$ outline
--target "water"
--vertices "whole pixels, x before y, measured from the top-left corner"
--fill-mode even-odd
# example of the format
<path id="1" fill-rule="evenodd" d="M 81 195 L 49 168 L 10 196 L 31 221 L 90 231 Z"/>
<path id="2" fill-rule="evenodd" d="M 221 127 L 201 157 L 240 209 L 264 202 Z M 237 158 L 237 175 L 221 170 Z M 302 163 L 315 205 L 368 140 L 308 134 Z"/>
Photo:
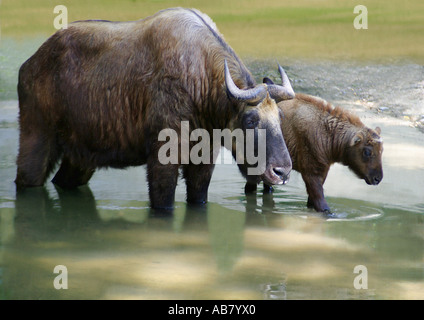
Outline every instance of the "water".
<path id="1" fill-rule="evenodd" d="M 174 214 L 162 216 L 153 214 L 148 205 L 148 193 L 144 166 L 125 170 L 98 170 L 88 186 L 71 192 L 62 192 L 49 183 L 43 188 L 30 189 L 16 197 L 14 182 L 16 171 L 15 161 L 18 147 L 17 103 L 14 91 L 16 69 L 25 55 L 13 57 L 4 50 L 0 70 L 9 69 L 8 77 L 2 72 L 3 94 L 0 103 L 0 299 L 424 299 L 424 135 L 414 126 L 422 111 L 423 96 L 418 95 L 423 86 L 419 81 L 423 68 L 412 63 L 403 63 L 392 66 L 317 63 L 296 61 L 287 64 L 289 77 L 294 78 L 294 90 L 316 94 L 356 112 L 367 125 L 381 127 L 385 150 L 383 154 L 384 179 L 378 187 L 368 186 L 339 164 L 333 166 L 324 187 L 327 200 L 335 215 L 328 218 L 306 208 L 307 195 L 300 175 L 294 172 L 288 185 L 277 187 L 273 195 L 261 195 L 261 186 L 256 197 L 243 194 L 244 181 L 235 165 L 218 165 L 214 173 L 209 194 L 209 203 L 204 207 L 194 207 L 186 205 L 184 181 L 179 181 Z M 407 74 L 397 91 L 382 84 L 392 72 Z M 55 289 L 55 278 L 63 274 L 53 272 L 58 264 L 67 268 L 67 290 Z M 252 70 L 259 75 L 275 68 L 272 61 L 249 61 Z M 378 107 L 390 100 L 390 95 L 401 96 L 403 105 L 387 104 L 391 112 L 380 111 Z M 358 278 L 367 285 L 366 289 L 354 288 Z M 356 266 L 364 266 L 367 273 L 354 271 Z M 343 70 L 342 80 L 337 70 Z M 367 80 L 365 84 L 354 79 Z"/>

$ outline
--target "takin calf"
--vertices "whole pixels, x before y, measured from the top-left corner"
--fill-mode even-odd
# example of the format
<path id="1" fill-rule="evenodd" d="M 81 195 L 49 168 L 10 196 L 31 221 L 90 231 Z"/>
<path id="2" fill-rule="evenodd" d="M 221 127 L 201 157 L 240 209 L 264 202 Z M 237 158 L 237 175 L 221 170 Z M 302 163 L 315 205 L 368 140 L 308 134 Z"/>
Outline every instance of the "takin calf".
<path id="1" fill-rule="evenodd" d="M 294 100 L 284 101 L 278 104 L 279 108 L 283 111 L 282 126 L 283 135 L 292 160 L 293 169 L 300 172 L 305 183 L 308 194 L 307 206 L 319 212 L 330 212 L 330 209 L 324 197 L 323 186 L 331 165 L 337 162 L 349 167 L 360 179 L 364 179 L 367 184 L 376 185 L 380 183 L 383 177 L 382 162 L 383 143 L 380 135 L 381 131 L 379 127 L 373 130 L 365 126 L 358 117 L 339 107 L 334 107 L 323 99 L 304 94 L 297 93 Z M 247 181 L 245 188 L 246 193 L 256 192 L 256 184 Z M 264 182 L 264 192 L 272 192 L 272 187 Z"/>

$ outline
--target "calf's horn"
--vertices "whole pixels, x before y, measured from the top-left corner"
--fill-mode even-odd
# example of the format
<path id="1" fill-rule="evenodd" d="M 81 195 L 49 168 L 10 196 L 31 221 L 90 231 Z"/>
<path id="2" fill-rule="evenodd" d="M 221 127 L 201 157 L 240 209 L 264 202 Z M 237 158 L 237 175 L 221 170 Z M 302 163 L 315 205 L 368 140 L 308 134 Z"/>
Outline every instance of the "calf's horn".
<path id="1" fill-rule="evenodd" d="M 294 98 L 295 94 L 288 77 L 285 72 L 283 68 L 278 64 L 278 67 L 280 74 L 282 82 L 282 85 L 280 85 L 272 84 L 268 85 L 268 91 L 270 95 L 277 103 L 283 100 L 289 100 Z"/>
<path id="2" fill-rule="evenodd" d="M 243 101 L 252 104 L 256 104 L 260 102 L 265 98 L 267 93 L 267 89 L 266 85 L 262 84 L 258 85 L 254 88 L 248 89 L 243 90 L 238 88 L 232 79 L 228 66 L 226 59 L 224 62 L 225 72 L 225 82 L 227 91 L 230 96 L 235 99 L 239 101 Z"/>

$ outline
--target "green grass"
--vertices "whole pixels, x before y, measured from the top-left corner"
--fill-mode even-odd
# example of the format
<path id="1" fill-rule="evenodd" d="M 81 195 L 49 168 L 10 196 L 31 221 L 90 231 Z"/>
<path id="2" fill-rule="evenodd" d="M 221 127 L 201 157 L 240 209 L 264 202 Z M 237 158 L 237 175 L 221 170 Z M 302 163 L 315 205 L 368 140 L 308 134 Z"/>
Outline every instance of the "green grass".
<path id="1" fill-rule="evenodd" d="M 299 0 L 295 1 L 275 0 L 185 0 L 181 1 L 169 0 L 155 1 L 135 0 L 2 0 L 0 6 L 1 37 L 17 39 L 40 36 L 47 37 L 56 31 L 53 26 L 54 13 L 53 8 L 59 3 L 68 7 L 68 22 L 85 19 L 134 20 L 145 17 L 165 8 L 179 6 L 197 8 L 211 16 L 229 44 L 243 57 L 270 58 L 310 58 L 325 59 L 386 60 L 404 58 L 424 61 L 424 0 L 406 0 L 402 1 L 388 0 L 319 0 Z M 365 5 L 368 10 L 368 30 L 356 30 L 353 26 L 354 15 L 353 8 L 359 4 Z"/>

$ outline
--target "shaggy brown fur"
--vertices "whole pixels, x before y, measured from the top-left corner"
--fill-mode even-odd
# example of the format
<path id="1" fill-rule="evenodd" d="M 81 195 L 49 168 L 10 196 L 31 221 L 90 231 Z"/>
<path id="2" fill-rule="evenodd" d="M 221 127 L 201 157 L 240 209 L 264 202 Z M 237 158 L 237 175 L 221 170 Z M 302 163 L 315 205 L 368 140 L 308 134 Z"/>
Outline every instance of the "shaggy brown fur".
<path id="1" fill-rule="evenodd" d="M 57 163 L 61 161 L 60 169 L 53 179 L 54 183 L 63 188 L 73 188 L 87 183 L 97 167 L 112 167 L 119 168 L 147 164 L 150 200 L 153 208 L 169 208 L 173 206 L 175 190 L 180 164 L 161 165 L 158 160 L 158 151 L 165 142 L 158 141 L 158 133 L 166 127 L 180 133 L 181 121 L 189 121 L 191 130 L 202 128 L 209 130 L 228 128 L 232 130 L 242 127 L 246 113 L 259 112 L 263 107 L 274 111 L 260 113 L 262 128 L 275 131 L 274 127 L 278 127 L 279 132 L 270 143 L 266 173 L 272 174 L 273 167 L 282 167 L 291 170 L 291 162 L 286 148 L 278 148 L 284 144 L 278 117 L 278 108 L 274 100 L 269 99 L 252 106 L 245 101 L 232 100 L 227 93 L 224 72 L 224 60 L 228 63 L 231 77 L 240 89 L 254 88 L 256 84 L 251 74 L 234 52 L 225 42 L 209 17 L 195 10 L 176 8 L 162 11 L 145 19 L 131 22 L 81 21 L 70 24 L 67 29 L 58 31 L 45 42 L 33 56 L 20 67 L 18 89 L 20 113 L 20 143 L 16 183 L 18 188 L 42 185 Z M 187 187 L 187 198 L 188 202 L 205 203 L 214 164 L 187 165 L 182 168 Z"/>
<path id="2" fill-rule="evenodd" d="M 373 130 L 366 127 L 356 115 L 339 107 L 335 107 L 326 101 L 322 99 L 308 95 L 297 93 L 295 99 L 279 103 L 279 108 L 283 111 L 282 128 L 283 134 L 292 159 L 293 169 L 300 172 L 305 183 L 308 194 L 308 206 L 318 211 L 329 211 L 330 209 L 324 197 L 323 186 L 331 165 L 337 162 L 347 166 L 360 178 L 365 180 L 368 184 L 377 185 L 383 178 L 382 164 L 381 160 L 383 148 L 380 136 L 380 127 Z M 249 191 L 256 190 L 252 184 L 247 184 L 245 188 Z M 272 191 L 270 187 L 265 185 L 265 191 Z"/>

